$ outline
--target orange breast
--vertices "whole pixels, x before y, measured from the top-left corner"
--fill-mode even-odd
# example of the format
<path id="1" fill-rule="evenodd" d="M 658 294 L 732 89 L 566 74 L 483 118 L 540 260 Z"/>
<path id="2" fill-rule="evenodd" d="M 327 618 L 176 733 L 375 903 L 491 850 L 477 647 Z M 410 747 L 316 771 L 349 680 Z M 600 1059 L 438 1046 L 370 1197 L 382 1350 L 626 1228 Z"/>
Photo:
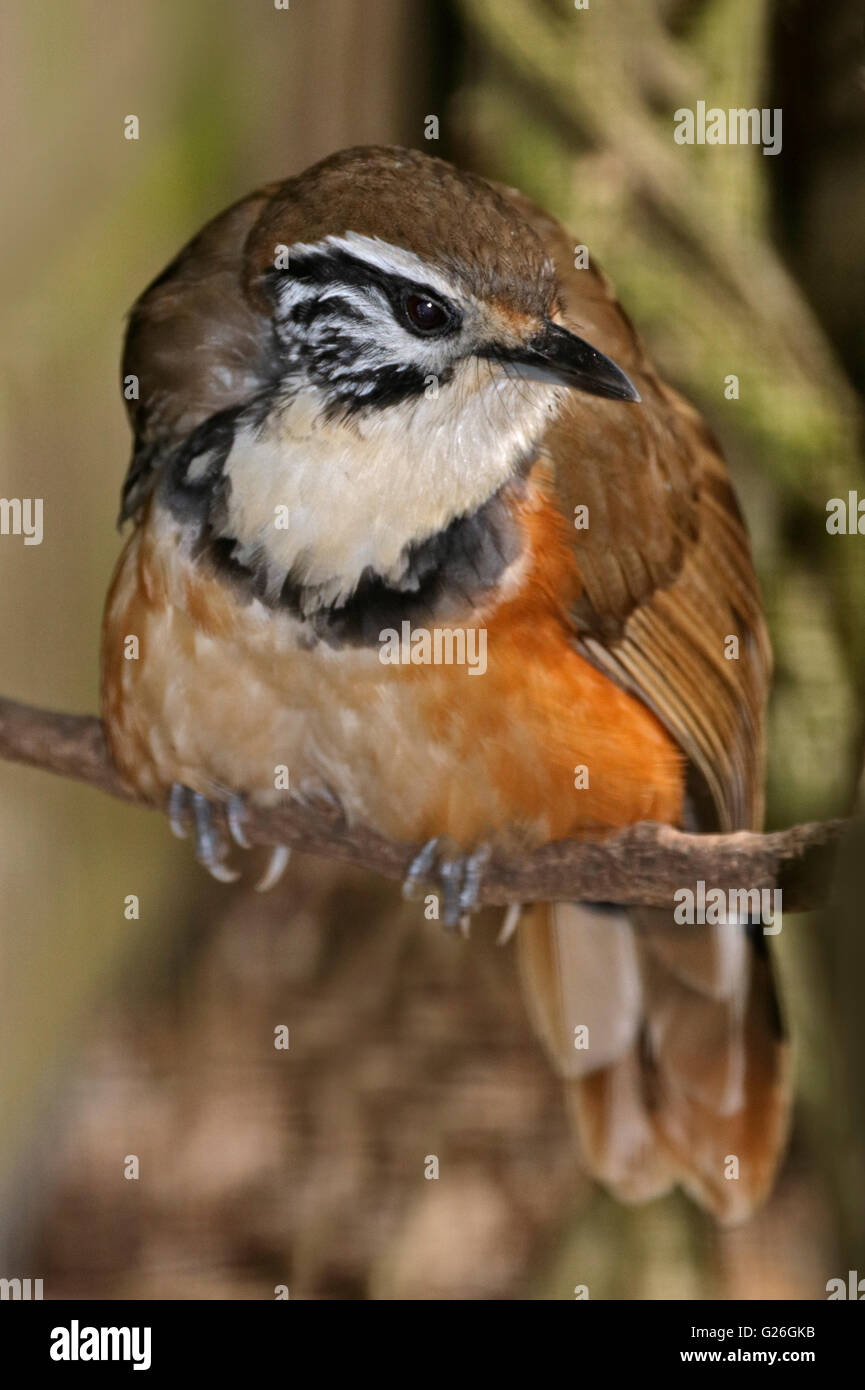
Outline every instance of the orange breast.
<path id="1" fill-rule="evenodd" d="M 683 758 L 657 719 L 635 698 L 620 690 L 575 651 L 569 609 L 580 588 L 564 521 L 535 484 L 520 508 L 530 550 L 509 595 L 480 620 L 486 653 L 483 675 L 457 664 L 383 665 L 377 651 L 298 646 L 296 625 L 283 615 L 253 611 L 234 601 L 230 589 L 179 557 L 177 537 L 147 518 L 121 560 L 106 611 L 103 654 L 103 713 L 112 753 L 127 779 L 148 797 L 161 798 L 175 779 L 211 795 L 230 788 L 264 801 L 273 800 L 274 767 L 287 765 L 293 786 L 326 785 L 341 798 L 349 815 L 401 840 L 418 841 L 445 832 L 467 846 L 484 838 L 517 836 L 526 843 L 608 830 L 646 818 L 676 822 L 682 802 Z M 125 652 L 129 635 L 138 637 L 139 656 L 130 661 Z"/>
<path id="2" fill-rule="evenodd" d="M 414 680 L 414 694 L 435 742 L 450 749 L 453 770 L 450 782 L 442 782 L 440 803 L 429 811 L 424 833 L 441 822 L 459 840 L 474 840 L 484 832 L 483 816 L 494 819 L 498 829 L 511 824 L 530 841 L 593 833 L 647 819 L 675 823 L 681 814 L 684 758 L 657 718 L 638 700 L 617 687 L 575 650 L 573 625 L 568 613 L 581 588 L 563 517 L 535 491 L 522 509 L 530 539 L 531 567 L 515 595 L 496 609 L 486 622 L 487 670 L 483 676 L 469 677 L 457 667 L 422 668 Z M 483 787 L 475 778 L 481 752 Z M 472 768 L 472 779 L 462 775 L 462 768 Z"/>

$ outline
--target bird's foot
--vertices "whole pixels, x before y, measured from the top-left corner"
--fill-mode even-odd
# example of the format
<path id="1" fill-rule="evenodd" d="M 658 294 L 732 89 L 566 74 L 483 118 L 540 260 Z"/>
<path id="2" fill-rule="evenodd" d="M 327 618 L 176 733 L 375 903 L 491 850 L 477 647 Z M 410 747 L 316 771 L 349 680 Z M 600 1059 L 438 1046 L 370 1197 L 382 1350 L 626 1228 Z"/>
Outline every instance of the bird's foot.
<path id="1" fill-rule="evenodd" d="M 471 914 L 479 908 L 479 897 L 484 871 L 491 854 L 490 846 L 484 844 L 470 854 L 466 854 L 447 836 L 439 836 L 428 841 L 415 857 L 410 866 L 403 885 L 403 896 L 413 898 L 424 883 L 440 888 L 443 902 L 443 926 L 451 933 L 458 928 L 464 937 L 469 935 Z"/>
<path id="2" fill-rule="evenodd" d="M 215 814 L 214 803 L 180 783 L 173 783 L 169 797 L 168 811 L 172 832 L 180 838 L 186 838 L 190 822 L 194 830 L 197 860 L 219 881 L 225 883 L 235 882 L 240 876 L 239 871 L 230 867 L 227 862 L 230 849 L 220 823 Z M 248 810 L 244 797 L 237 793 L 230 795 L 224 805 L 225 822 L 232 842 L 246 851 L 253 847 L 246 833 Z M 264 874 L 256 885 L 256 891 L 264 892 L 275 886 L 281 876 L 290 857 L 289 846 L 272 846 L 269 864 Z"/>
<path id="3" fill-rule="evenodd" d="M 240 874 L 226 863 L 229 849 L 221 829 L 214 815 L 214 806 L 206 797 L 179 783 L 174 783 L 170 791 L 168 811 L 171 827 L 174 834 L 180 838 L 186 838 L 191 823 L 194 833 L 197 860 L 219 881 L 225 883 L 236 881 Z"/>

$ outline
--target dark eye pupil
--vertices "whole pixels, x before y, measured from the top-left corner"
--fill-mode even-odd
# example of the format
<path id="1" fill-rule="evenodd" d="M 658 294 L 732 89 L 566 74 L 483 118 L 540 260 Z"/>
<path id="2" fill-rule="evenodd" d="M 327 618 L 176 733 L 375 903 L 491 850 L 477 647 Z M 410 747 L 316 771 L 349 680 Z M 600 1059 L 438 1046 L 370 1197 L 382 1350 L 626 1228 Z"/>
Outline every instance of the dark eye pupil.
<path id="1" fill-rule="evenodd" d="M 419 330 L 428 332 L 443 328 L 448 322 L 448 315 L 441 305 L 431 299 L 417 295 L 409 295 L 405 301 L 407 315 L 412 324 Z"/>

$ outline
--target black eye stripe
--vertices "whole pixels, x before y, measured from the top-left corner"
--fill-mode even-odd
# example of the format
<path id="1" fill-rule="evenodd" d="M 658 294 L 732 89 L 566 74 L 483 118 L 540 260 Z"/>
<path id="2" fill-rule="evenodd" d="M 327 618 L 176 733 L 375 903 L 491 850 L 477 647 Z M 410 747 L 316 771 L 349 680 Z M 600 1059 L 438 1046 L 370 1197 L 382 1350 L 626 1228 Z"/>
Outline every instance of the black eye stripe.
<path id="1" fill-rule="evenodd" d="M 341 250 L 328 248 L 321 251 L 300 253 L 290 256 L 288 269 L 267 271 L 265 278 L 276 287 L 288 280 L 321 287 L 337 282 L 347 288 L 378 289 L 385 297 L 398 320 L 411 329 L 411 324 L 406 322 L 404 307 L 407 296 L 414 296 L 440 304 L 450 317 L 449 331 L 454 331 L 459 326 L 462 317 L 458 309 L 437 290 L 426 284 L 413 281 L 400 275 L 388 273 L 370 263 Z M 305 301 L 290 312 L 295 322 L 306 323 L 316 314 L 304 308 L 312 301 Z M 340 301 L 344 306 L 342 317 L 357 317 L 358 311 L 344 301 L 327 299 L 324 305 Z M 310 312 L 310 319 L 304 317 L 305 312 Z"/>

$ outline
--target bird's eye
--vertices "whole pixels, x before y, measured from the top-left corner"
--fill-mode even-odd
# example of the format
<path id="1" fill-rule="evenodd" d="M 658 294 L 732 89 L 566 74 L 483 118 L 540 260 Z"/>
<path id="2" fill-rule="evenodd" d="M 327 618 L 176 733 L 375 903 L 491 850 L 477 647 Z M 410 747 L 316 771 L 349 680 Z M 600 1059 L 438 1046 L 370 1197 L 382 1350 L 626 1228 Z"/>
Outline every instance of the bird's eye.
<path id="1" fill-rule="evenodd" d="M 453 317 L 450 311 L 437 300 L 421 294 L 409 293 L 404 298 L 402 304 L 403 312 L 409 326 L 414 332 L 426 336 L 436 336 L 453 326 Z"/>

